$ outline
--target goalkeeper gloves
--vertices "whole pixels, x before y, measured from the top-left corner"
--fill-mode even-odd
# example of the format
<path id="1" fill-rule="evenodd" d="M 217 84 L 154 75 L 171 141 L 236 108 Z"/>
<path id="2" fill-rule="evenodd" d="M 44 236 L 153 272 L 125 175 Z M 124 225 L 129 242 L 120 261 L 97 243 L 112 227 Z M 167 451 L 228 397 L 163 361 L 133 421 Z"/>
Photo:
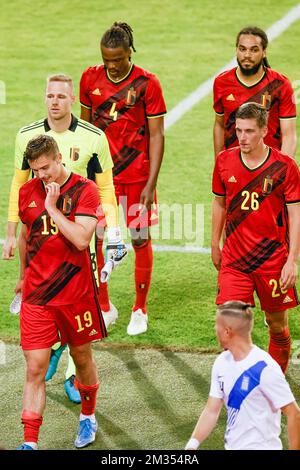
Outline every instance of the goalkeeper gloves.
<path id="1" fill-rule="evenodd" d="M 101 271 L 101 282 L 103 283 L 107 282 L 113 269 L 118 266 L 127 255 L 127 250 L 122 238 L 121 232 L 119 226 L 114 228 L 107 228 L 107 239 L 106 254 L 105 258 L 106 262 L 104 266 Z"/>

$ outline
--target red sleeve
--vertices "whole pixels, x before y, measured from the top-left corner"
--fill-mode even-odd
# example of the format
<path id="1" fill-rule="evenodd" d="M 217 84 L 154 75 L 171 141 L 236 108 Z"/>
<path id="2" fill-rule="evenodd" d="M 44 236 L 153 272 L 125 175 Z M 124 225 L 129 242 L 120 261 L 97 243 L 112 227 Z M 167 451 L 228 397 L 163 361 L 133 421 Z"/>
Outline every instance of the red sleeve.
<path id="1" fill-rule="evenodd" d="M 217 157 L 213 173 L 212 184 L 212 192 L 217 196 L 225 196 L 226 194 L 226 188 L 220 174 L 220 159 L 221 158 Z"/>
<path id="2" fill-rule="evenodd" d="M 83 73 L 81 77 L 80 84 L 80 103 L 84 106 L 90 108 L 92 107 L 92 103 L 89 96 L 89 81 L 90 67 L 83 72 Z"/>
<path id="3" fill-rule="evenodd" d="M 24 205 L 23 200 L 24 202 L 24 196 L 22 187 L 21 186 L 19 193 L 19 215 L 20 219 L 24 224 L 23 220 L 24 214 Z"/>
<path id="4" fill-rule="evenodd" d="M 224 109 L 222 101 L 222 89 L 219 76 L 217 77 L 214 82 L 213 89 L 213 95 L 214 103 L 213 107 L 216 113 L 222 115 L 224 114 Z"/>
<path id="5" fill-rule="evenodd" d="M 84 216 L 93 217 L 97 219 L 97 210 L 100 204 L 100 200 L 99 193 L 98 189 L 95 183 L 91 181 L 87 181 L 87 183 L 84 187 L 79 197 L 75 211 L 75 216 Z"/>
<path id="6" fill-rule="evenodd" d="M 287 78 L 285 78 L 284 82 L 281 88 L 281 93 L 279 107 L 279 118 L 291 118 L 296 117 L 296 106 L 294 93 L 291 84 Z"/>
<path id="7" fill-rule="evenodd" d="M 146 113 L 147 117 L 157 117 L 166 114 L 166 107 L 161 86 L 157 78 L 153 74 L 149 80 L 147 86 L 145 97 L 145 103 Z"/>
<path id="8" fill-rule="evenodd" d="M 300 203 L 300 173 L 299 168 L 295 160 L 291 158 L 289 164 L 287 174 L 285 180 L 284 195 L 286 204 Z"/>

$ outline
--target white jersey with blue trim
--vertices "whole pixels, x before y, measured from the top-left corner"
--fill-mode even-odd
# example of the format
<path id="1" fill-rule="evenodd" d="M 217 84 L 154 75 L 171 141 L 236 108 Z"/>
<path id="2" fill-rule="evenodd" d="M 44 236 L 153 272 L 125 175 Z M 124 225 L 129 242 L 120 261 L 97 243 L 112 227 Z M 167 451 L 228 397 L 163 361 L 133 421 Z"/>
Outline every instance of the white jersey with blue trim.
<path id="1" fill-rule="evenodd" d="M 230 450 L 282 450 L 282 443 L 280 439 L 281 425 L 281 408 L 295 401 L 295 399 L 280 367 L 269 354 L 256 346 L 253 347 L 246 358 L 240 361 L 235 361 L 230 351 L 225 351 L 219 355 L 213 366 L 210 392 L 210 396 L 222 399 L 227 409 L 227 420 L 225 436 L 225 449 Z"/>

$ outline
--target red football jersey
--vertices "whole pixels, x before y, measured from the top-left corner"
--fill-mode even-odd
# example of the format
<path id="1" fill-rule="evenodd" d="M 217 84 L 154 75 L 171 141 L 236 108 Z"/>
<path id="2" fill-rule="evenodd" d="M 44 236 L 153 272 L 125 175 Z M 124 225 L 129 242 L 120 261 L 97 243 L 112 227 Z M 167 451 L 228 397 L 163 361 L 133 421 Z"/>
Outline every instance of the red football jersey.
<path id="1" fill-rule="evenodd" d="M 133 183 L 147 180 L 149 176 L 149 138 L 148 119 L 162 116 L 166 113 L 166 109 L 161 87 L 159 82 L 155 75 L 133 64 L 128 75 L 122 80 L 116 83 L 110 80 L 103 65 L 98 65 L 86 69 L 81 77 L 80 88 L 80 100 L 82 105 L 91 109 L 93 124 L 105 132 L 109 142 L 114 166 L 113 173 L 115 181 L 119 183 Z"/>
<path id="2" fill-rule="evenodd" d="M 256 102 L 264 105 L 269 112 L 268 127 L 268 133 L 264 140 L 267 145 L 280 149 L 281 145 L 280 119 L 290 119 L 296 117 L 296 106 L 292 87 L 288 79 L 283 75 L 269 68 L 265 68 L 265 74 L 259 82 L 249 87 L 239 81 L 236 73 L 237 67 L 228 71 L 222 73 L 214 80 L 214 109 L 217 114 L 224 115 L 224 124 L 225 128 L 224 143 L 224 148 L 230 148 L 238 145 L 238 142 L 235 131 L 235 115 L 238 107 L 247 102 Z"/>
<path id="3" fill-rule="evenodd" d="M 300 172 L 295 160 L 275 149 L 269 149 L 268 157 L 258 168 L 250 169 L 243 160 L 239 148 L 233 148 L 222 152 L 218 155 L 214 170 L 212 187 L 214 195 L 226 197 L 226 240 L 222 253 L 222 266 L 231 267 L 246 273 L 257 272 L 270 273 L 280 271 L 288 255 L 288 221 L 286 205 L 300 203 Z"/>
<path id="4" fill-rule="evenodd" d="M 19 195 L 19 215 L 21 220 L 27 227 L 26 265 L 25 276 L 22 293 L 22 300 L 29 304 L 44 305 L 68 305 L 89 294 L 94 294 L 95 284 L 92 272 L 89 249 L 80 251 L 68 240 L 61 234 L 54 222 L 49 216 L 44 205 L 46 194 L 43 182 L 36 177 L 21 187 Z M 66 183 L 61 186 L 61 193 L 56 205 L 70 221 L 74 221 L 76 216 L 97 217 L 96 213 L 100 202 L 98 190 L 94 182 L 93 182 L 72 172 Z"/>

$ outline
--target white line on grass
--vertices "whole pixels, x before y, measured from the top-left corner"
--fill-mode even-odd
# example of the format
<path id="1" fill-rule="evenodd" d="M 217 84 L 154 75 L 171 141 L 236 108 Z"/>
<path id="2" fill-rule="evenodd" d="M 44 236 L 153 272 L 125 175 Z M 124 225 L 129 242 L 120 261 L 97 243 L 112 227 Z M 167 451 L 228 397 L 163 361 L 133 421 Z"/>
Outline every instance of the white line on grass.
<path id="1" fill-rule="evenodd" d="M 223 71 L 233 68 L 236 64 L 236 59 L 234 58 L 229 62 L 212 77 L 205 81 L 200 86 L 184 99 L 175 106 L 167 115 L 165 119 L 165 128 L 166 130 L 178 121 L 186 113 L 209 94 L 212 91 L 214 78 Z M 300 3 L 294 7 L 283 17 L 272 25 L 266 32 L 268 36 L 269 42 L 275 39 L 285 31 L 296 21 L 300 18 Z"/>
<path id="2" fill-rule="evenodd" d="M 210 254 L 210 248 L 192 246 L 160 245 L 153 244 L 153 250 L 159 252 L 167 252 L 188 253 L 197 253 Z M 132 245 L 130 244 L 126 244 L 127 249 L 131 251 L 132 251 Z M 0 245 L 4 245 L 4 240 L 0 238 Z"/>

